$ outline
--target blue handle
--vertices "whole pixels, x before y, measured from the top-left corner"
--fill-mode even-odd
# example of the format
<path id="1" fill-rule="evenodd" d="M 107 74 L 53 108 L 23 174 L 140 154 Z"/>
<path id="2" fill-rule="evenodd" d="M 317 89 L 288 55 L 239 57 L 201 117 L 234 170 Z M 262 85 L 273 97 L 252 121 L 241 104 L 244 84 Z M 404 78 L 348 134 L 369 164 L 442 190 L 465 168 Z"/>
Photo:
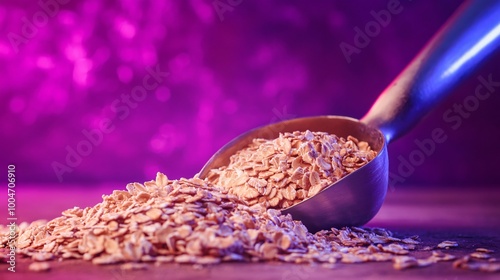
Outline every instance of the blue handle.
<path id="1" fill-rule="evenodd" d="M 472 72 L 489 56 L 500 46 L 500 0 L 475 0 L 463 3 L 454 14 L 424 48 L 402 72 L 382 93 L 368 112 L 360 121 L 379 128 L 389 142 L 404 134 L 414 126 L 424 116 L 441 101 L 468 75 Z"/>

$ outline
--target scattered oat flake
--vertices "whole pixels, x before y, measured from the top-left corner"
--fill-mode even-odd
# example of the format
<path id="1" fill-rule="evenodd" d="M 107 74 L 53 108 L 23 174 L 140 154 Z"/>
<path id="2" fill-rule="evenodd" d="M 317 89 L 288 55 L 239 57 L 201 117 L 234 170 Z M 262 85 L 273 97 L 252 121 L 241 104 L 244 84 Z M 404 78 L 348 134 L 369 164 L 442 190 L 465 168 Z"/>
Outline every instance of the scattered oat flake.
<path id="1" fill-rule="evenodd" d="M 393 267 L 398 270 L 401 270 L 414 267 L 418 267 L 419 265 L 419 263 L 416 258 L 408 256 L 399 256 L 394 258 L 393 259 Z"/>
<path id="2" fill-rule="evenodd" d="M 469 256 L 465 256 L 453 262 L 453 267 L 468 270 L 478 271 L 489 272 L 500 272 L 500 264 L 498 263 L 486 262 L 481 262 L 471 261 L 471 260 Z"/>
<path id="3" fill-rule="evenodd" d="M 127 263 L 120 265 L 120 269 L 125 270 L 145 270 L 147 269 L 147 265 L 143 263 Z"/>
<path id="4" fill-rule="evenodd" d="M 487 259 L 491 258 L 491 255 L 486 253 L 480 252 L 474 252 L 470 254 L 469 253 L 470 257 L 478 259 Z"/>
<path id="5" fill-rule="evenodd" d="M 478 252 L 489 253 L 494 253 L 494 251 L 490 249 L 482 248 L 476 248 L 477 253 Z"/>
<path id="6" fill-rule="evenodd" d="M 458 243 L 454 241 L 444 241 L 440 243 L 437 246 L 437 248 L 443 249 L 448 248 L 454 247 L 458 247 Z"/>
<path id="7" fill-rule="evenodd" d="M 432 251 L 432 255 L 427 259 L 434 261 L 434 262 L 447 261 L 455 260 L 456 258 L 456 256 L 439 251 Z"/>
<path id="8" fill-rule="evenodd" d="M 41 272 L 49 271 L 51 267 L 49 263 L 47 262 L 34 262 L 30 264 L 28 268 L 30 271 Z"/>

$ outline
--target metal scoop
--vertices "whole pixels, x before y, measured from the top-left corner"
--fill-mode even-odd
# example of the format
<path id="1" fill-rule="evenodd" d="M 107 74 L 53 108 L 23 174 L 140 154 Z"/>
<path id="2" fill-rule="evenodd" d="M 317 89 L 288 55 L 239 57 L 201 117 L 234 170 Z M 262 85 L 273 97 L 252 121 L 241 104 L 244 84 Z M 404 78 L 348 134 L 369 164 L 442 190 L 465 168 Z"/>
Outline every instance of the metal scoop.
<path id="1" fill-rule="evenodd" d="M 384 201 L 388 184 L 388 157 L 387 144 L 412 128 L 419 120 L 452 91 L 465 76 L 469 74 L 500 45 L 500 1 L 478 1 L 464 3 L 400 75 L 383 91 L 369 111 L 361 120 L 340 116 L 319 116 L 293 119 L 257 128 L 240 135 L 220 149 L 207 163 L 200 172 L 200 177 L 205 178 L 210 170 L 229 164 L 230 156 L 249 145 L 254 138 L 275 139 L 281 132 L 306 131 L 322 131 L 345 137 L 349 135 L 368 142 L 378 153 L 377 157 L 364 166 L 331 185 L 316 195 L 282 211 L 291 214 L 294 219 L 300 220 L 312 231 L 334 227 L 363 225 L 375 216 Z"/>

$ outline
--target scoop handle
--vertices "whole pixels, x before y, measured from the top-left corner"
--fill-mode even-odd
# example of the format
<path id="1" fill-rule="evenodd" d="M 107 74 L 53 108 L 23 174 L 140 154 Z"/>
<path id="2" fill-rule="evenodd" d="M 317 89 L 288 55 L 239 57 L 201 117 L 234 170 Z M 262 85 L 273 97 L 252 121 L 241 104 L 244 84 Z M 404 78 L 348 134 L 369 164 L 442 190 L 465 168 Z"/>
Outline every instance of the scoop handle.
<path id="1" fill-rule="evenodd" d="M 380 128 L 388 143 L 404 134 L 414 126 L 434 107 L 441 101 L 468 75 L 472 72 L 489 56 L 500 46 L 500 0 L 473 0 L 462 4 L 447 22 L 412 61 L 381 94 L 361 121 L 369 125 Z M 482 79 L 496 81 L 497 85 L 500 80 L 500 76 L 495 79 L 490 76 Z M 483 87 L 483 91 L 489 90 Z"/>

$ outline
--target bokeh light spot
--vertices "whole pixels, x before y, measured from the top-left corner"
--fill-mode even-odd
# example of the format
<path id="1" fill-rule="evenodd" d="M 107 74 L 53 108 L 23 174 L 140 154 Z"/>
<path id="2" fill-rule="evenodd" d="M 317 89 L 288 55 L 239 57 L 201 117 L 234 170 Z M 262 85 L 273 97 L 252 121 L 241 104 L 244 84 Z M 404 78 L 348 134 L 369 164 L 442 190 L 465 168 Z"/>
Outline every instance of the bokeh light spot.
<path id="1" fill-rule="evenodd" d="M 88 72 L 92 69 L 92 61 L 84 58 L 76 61 L 75 62 L 73 74 L 73 80 L 74 80 L 76 84 L 83 86 L 87 85 Z"/>
<path id="2" fill-rule="evenodd" d="M 125 65 L 121 65 L 117 68 L 117 72 L 118 78 L 122 83 L 130 83 L 133 77 L 133 72 L 131 68 Z"/>
<path id="3" fill-rule="evenodd" d="M 41 56 L 37 59 L 36 63 L 39 68 L 44 69 L 46 70 L 51 69 L 54 67 L 54 63 L 51 57 L 45 56 Z"/>
<path id="4" fill-rule="evenodd" d="M 136 32 L 135 26 L 125 20 L 117 20 L 116 24 L 115 22 L 115 27 L 124 38 L 131 39 L 135 36 Z"/>

